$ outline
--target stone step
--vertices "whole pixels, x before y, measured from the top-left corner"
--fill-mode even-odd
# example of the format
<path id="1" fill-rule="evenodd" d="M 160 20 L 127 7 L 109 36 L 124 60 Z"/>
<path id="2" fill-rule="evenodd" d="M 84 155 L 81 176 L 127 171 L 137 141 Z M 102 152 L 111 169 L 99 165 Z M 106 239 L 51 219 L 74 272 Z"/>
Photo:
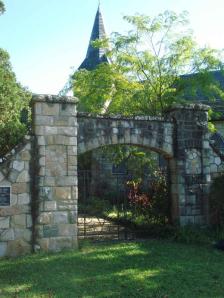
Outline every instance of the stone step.
<path id="1" fill-rule="evenodd" d="M 125 229 L 124 227 L 112 226 L 108 227 L 81 227 L 83 228 L 78 227 L 78 231 L 81 232 L 85 232 L 83 231 L 90 232 L 109 232 L 107 233 L 111 232 L 124 231 Z"/>
<path id="2" fill-rule="evenodd" d="M 93 221 L 89 222 L 78 223 L 78 226 L 115 226 L 119 225 L 117 223 L 109 222 L 102 223 L 98 222 L 91 222 Z"/>
<path id="3" fill-rule="evenodd" d="M 86 235 L 82 234 L 78 234 L 78 238 L 82 240 L 82 239 L 95 240 L 95 241 L 100 240 L 107 239 L 122 240 L 131 240 L 135 239 L 135 235 L 132 233 L 126 233 L 126 235 L 123 231 L 123 233 L 119 233 L 101 234 L 88 234 Z"/>
<path id="4" fill-rule="evenodd" d="M 87 223 L 95 223 L 93 224 L 97 223 L 106 224 L 111 224 L 111 221 L 101 218 L 93 217 L 89 217 L 89 216 L 87 217 L 78 217 L 78 224 Z"/>
<path id="5" fill-rule="evenodd" d="M 79 215 L 78 222 L 78 238 L 81 239 L 98 240 L 111 239 L 134 239 L 134 234 L 132 233 L 124 227 L 117 224 L 111 221 L 107 220 L 103 218 L 98 218 L 93 216 L 83 215 Z"/>
<path id="6" fill-rule="evenodd" d="M 121 233 L 126 234 L 124 233 L 129 234 L 134 234 L 131 231 L 127 230 L 124 229 L 126 228 L 122 228 L 121 226 L 121 228 L 113 230 L 94 230 L 96 229 L 88 230 L 78 230 L 78 235 L 82 235 L 84 234 L 88 235 L 93 234 L 93 235 L 114 234 L 123 234 Z"/>
<path id="7" fill-rule="evenodd" d="M 84 231 L 86 232 L 82 231 L 83 232 L 79 231 L 78 234 L 79 235 L 85 235 L 83 234 L 88 235 L 117 235 L 118 233 L 118 231 L 113 231 L 109 232 L 105 231 Z"/>
<path id="8" fill-rule="evenodd" d="M 134 235 L 134 233 L 131 233 L 133 232 L 122 230 L 124 231 L 112 231 L 109 233 L 105 231 L 86 231 L 85 234 L 83 230 L 82 232 L 80 231 L 79 230 L 78 235 L 94 235 L 92 236 L 97 235 L 119 235 L 117 234 L 122 235 Z"/>
<path id="9" fill-rule="evenodd" d="M 84 239 L 96 241 L 99 240 L 117 240 L 122 238 L 118 237 L 118 234 L 110 234 L 108 235 L 78 235 L 79 240 L 83 240 Z"/>

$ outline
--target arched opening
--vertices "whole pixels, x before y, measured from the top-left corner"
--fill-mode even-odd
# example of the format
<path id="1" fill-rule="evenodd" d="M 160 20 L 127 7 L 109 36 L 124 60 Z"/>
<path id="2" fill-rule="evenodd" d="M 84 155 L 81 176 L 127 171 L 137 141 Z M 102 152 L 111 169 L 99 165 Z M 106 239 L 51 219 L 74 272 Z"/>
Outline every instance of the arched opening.
<path id="1" fill-rule="evenodd" d="M 172 157 L 167 153 L 158 148 L 154 148 L 140 145 L 125 145 L 112 145 L 95 148 L 78 155 L 78 184 L 79 188 L 78 209 L 78 227 L 79 239 L 91 239 L 96 240 L 103 239 L 132 239 L 138 237 L 149 236 L 152 225 L 157 225 L 162 226 L 171 222 L 171 203 L 170 190 L 169 161 Z"/>

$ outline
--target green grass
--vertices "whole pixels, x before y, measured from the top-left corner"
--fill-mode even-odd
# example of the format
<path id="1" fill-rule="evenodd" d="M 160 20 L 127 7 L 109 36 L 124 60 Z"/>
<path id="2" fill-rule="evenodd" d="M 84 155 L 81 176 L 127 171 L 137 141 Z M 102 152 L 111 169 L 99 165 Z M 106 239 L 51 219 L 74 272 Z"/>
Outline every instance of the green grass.
<path id="1" fill-rule="evenodd" d="M 0 297 L 52 297 L 75 298 L 81 297 L 85 298 L 96 297 L 163 297 L 193 298 L 206 297 L 224 297 L 224 253 L 205 246 L 188 245 L 155 240 L 147 241 L 83 245 L 79 251 L 68 251 L 57 254 L 38 254 L 12 260 L 4 259 L 0 260 Z"/>

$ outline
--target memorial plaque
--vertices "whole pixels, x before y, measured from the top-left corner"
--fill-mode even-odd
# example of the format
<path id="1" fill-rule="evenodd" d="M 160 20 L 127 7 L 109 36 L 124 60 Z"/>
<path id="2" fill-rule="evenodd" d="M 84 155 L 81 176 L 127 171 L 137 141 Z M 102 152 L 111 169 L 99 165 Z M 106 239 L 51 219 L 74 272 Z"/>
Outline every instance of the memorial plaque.
<path id="1" fill-rule="evenodd" d="M 10 187 L 0 187 L 0 206 L 10 206 Z"/>

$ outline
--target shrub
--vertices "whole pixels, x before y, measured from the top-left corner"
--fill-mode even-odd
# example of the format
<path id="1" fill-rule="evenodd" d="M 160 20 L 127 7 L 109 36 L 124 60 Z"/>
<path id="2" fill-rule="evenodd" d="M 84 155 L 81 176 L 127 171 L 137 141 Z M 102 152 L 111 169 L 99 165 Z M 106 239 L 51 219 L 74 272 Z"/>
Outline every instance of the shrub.
<path id="1" fill-rule="evenodd" d="M 160 171 L 155 171 L 153 179 L 150 185 L 147 193 L 142 193 L 140 187 L 141 189 L 141 179 L 134 180 L 127 183 L 130 189 L 129 188 L 128 198 L 131 206 L 133 210 L 137 216 L 143 215 L 147 223 L 157 223 L 164 224 L 169 221 L 170 209 L 170 205 L 168 191 L 168 186 L 166 180 L 165 174 Z"/>

